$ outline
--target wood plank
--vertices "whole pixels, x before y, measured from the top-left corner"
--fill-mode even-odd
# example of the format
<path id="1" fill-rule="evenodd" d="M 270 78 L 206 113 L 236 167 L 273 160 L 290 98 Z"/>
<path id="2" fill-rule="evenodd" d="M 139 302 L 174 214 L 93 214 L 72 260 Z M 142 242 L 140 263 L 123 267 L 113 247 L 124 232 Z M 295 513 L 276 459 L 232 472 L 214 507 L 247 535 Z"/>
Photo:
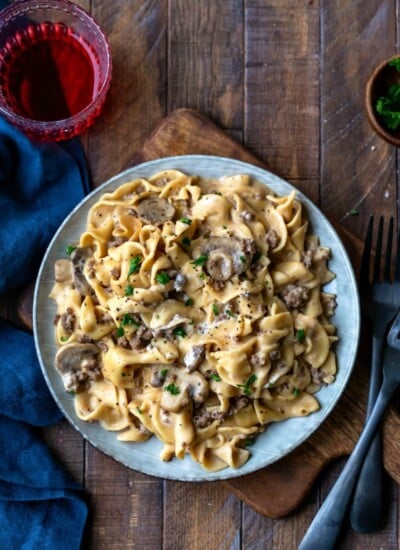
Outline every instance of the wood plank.
<path id="1" fill-rule="evenodd" d="M 113 57 L 113 81 L 104 114 L 87 135 L 87 152 L 94 187 L 125 168 L 130 157 L 164 115 L 166 100 L 165 92 L 167 3 L 154 0 L 138 0 L 134 2 L 108 2 L 92 3 L 92 13 L 105 32 L 109 39 Z M 101 548 L 114 549 L 137 547 L 138 542 L 150 548 L 157 548 L 162 546 L 162 481 L 141 475 L 126 468 L 99 452 L 90 445 L 86 443 L 86 486 L 92 498 L 91 507 L 89 547 L 95 549 Z"/>
<path id="2" fill-rule="evenodd" d="M 299 2 L 295 0 L 273 0 L 266 2 L 262 0 L 246 0 L 245 5 L 246 14 L 245 41 L 245 142 L 252 152 L 264 160 L 273 171 L 285 178 L 292 180 L 300 178 L 313 180 L 319 176 L 319 2 Z"/>
<path id="3" fill-rule="evenodd" d="M 188 549 L 192 550 L 221 549 L 240 550 L 241 530 L 241 504 L 228 490 L 218 483 L 190 483 L 166 482 L 165 488 L 164 515 L 164 550 Z"/>
<path id="4" fill-rule="evenodd" d="M 361 0 L 344 3 L 340 0 L 322 2 L 322 26 L 323 40 L 321 86 L 321 174 L 322 188 L 321 203 L 324 211 L 332 218 L 339 222 L 360 238 L 364 236 L 370 213 L 396 215 L 396 150 L 374 134 L 367 121 L 364 109 L 364 93 L 366 82 L 375 65 L 394 52 L 396 44 L 396 21 L 395 2 L 391 0 L 372 0 L 366 3 Z M 357 208 L 359 216 L 350 215 L 352 208 Z"/>
<path id="5" fill-rule="evenodd" d="M 89 548 L 97 549 L 118 550 L 122 548 L 135 548 L 139 547 L 160 548 L 162 544 L 162 481 L 133 471 L 116 462 L 90 446 L 88 450 L 88 466 L 86 474 L 86 488 L 91 497 L 90 506 L 90 537 Z"/>
<path id="6" fill-rule="evenodd" d="M 339 224 L 363 239 L 370 213 L 383 214 L 396 214 L 395 195 L 396 183 L 394 150 L 373 133 L 366 119 L 364 109 L 364 89 L 369 74 L 380 60 L 391 52 L 395 44 L 395 1 L 350 2 L 330 1 L 321 1 L 321 32 L 322 36 L 321 67 L 321 205 L 324 211 Z M 345 550 L 372 548 L 397 548 L 397 518 L 390 514 L 383 530 L 373 534 L 361 535 L 352 531 L 346 519 L 338 545 Z M 340 460 L 327 471 L 320 486 L 320 500 L 322 501 L 341 471 L 345 461 Z M 362 353 L 361 358 L 366 368 L 358 373 L 368 380 L 369 353 Z M 387 497 L 392 500 L 393 487 L 389 483 Z M 385 448 L 390 442 L 385 425 Z M 385 456 L 385 467 L 391 459 L 389 451 Z M 354 207 L 360 213 L 356 216 L 349 215 Z M 382 34 L 383 27 L 387 31 Z"/>
<path id="7" fill-rule="evenodd" d="M 167 12 L 167 3 L 154 0 L 139 0 L 141 1 L 119 3 L 117 9 L 114 2 L 94 2 L 92 11 L 94 16 L 103 29 L 109 39 L 113 60 L 113 78 L 104 113 L 88 134 L 88 158 L 92 173 L 92 180 L 95 187 L 125 168 L 134 151 L 140 146 L 153 129 L 155 125 L 165 114 L 166 44 Z"/>
<path id="8" fill-rule="evenodd" d="M 211 2 L 207 0 L 174 0 L 169 3 L 168 70 L 168 112 L 181 107 L 189 107 L 211 116 L 222 128 L 243 129 L 243 17 L 242 0 L 232 0 L 228 2 Z"/>

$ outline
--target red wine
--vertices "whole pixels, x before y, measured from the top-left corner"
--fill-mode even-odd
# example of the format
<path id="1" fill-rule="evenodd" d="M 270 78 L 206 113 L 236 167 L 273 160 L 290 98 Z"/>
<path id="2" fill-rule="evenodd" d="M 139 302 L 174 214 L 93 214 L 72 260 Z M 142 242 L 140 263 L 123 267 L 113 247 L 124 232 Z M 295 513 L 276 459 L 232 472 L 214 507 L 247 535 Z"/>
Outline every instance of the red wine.
<path id="1" fill-rule="evenodd" d="M 18 114 L 30 119 L 44 121 L 55 121 L 65 119 L 80 112 L 91 102 L 95 91 L 98 67 L 94 53 L 90 46 L 71 28 L 62 23 L 46 23 L 32 24 L 12 37 L 0 53 L 0 64 L 1 68 L 0 83 L 3 89 L 3 93 L 9 103 Z"/>

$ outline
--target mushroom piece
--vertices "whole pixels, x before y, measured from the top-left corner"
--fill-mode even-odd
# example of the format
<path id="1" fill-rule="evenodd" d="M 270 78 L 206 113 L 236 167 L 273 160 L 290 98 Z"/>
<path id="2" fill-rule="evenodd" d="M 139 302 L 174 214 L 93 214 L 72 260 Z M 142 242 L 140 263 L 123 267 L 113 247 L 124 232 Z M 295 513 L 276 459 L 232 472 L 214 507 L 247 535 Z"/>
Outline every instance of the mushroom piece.
<path id="1" fill-rule="evenodd" d="M 162 409 L 172 412 L 179 412 L 192 401 L 196 405 L 204 403 L 208 394 L 208 385 L 206 380 L 202 374 L 198 372 L 188 373 L 187 370 L 174 366 L 169 366 L 168 373 L 163 388 L 160 404 Z"/>
<path id="2" fill-rule="evenodd" d="M 138 216 L 147 222 L 154 225 L 160 225 L 174 218 L 175 212 L 175 207 L 165 199 L 157 197 L 150 197 L 142 200 L 139 204 L 134 207 Z"/>
<path id="3" fill-rule="evenodd" d="M 247 243 L 237 240 L 239 239 L 222 237 L 211 237 L 207 239 L 202 239 L 193 244 L 193 257 L 195 259 L 203 255 L 207 257 L 205 267 L 208 273 L 214 280 L 223 282 L 229 280 L 234 273 L 239 274 L 245 271 L 249 266 L 251 259 L 249 252 Z"/>
<path id="4" fill-rule="evenodd" d="M 204 358 L 205 352 L 205 345 L 201 344 L 202 345 L 194 345 L 185 355 L 183 361 L 188 372 L 192 372 L 198 368 L 202 362 Z"/>
<path id="5" fill-rule="evenodd" d="M 75 286 L 79 292 L 82 296 L 86 295 L 90 292 L 91 288 L 83 273 L 83 270 L 87 260 L 93 255 L 93 250 L 89 247 L 76 247 L 71 254 L 71 258 L 73 267 L 73 277 Z"/>
<path id="6" fill-rule="evenodd" d="M 100 348 L 97 345 L 89 343 L 74 343 L 63 345 L 58 351 L 55 358 L 55 365 L 58 371 L 61 373 L 65 389 L 68 391 L 73 391 L 77 393 L 83 390 L 90 380 L 94 380 L 99 378 L 101 374 L 101 367 L 99 359 Z"/>

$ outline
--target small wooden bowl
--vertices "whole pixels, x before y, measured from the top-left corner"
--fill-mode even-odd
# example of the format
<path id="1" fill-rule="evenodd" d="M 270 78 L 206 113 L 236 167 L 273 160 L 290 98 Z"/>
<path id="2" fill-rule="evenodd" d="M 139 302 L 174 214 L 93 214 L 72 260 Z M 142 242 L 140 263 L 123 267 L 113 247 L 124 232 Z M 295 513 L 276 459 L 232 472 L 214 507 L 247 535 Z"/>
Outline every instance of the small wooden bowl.
<path id="1" fill-rule="evenodd" d="M 368 119 L 371 126 L 378 135 L 389 143 L 400 148 L 400 126 L 395 130 L 391 130 L 387 128 L 375 108 L 376 102 L 379 97 L 387 94 L 389 86 L 396 83 L 400 84 L 400 73 L 395 67 L 388 64 L 391 60 L 399 58 L 399 55 L 395 55 L 379 64 L 371 75 L 367 83 L 365 98 L 365 105 Z"/>

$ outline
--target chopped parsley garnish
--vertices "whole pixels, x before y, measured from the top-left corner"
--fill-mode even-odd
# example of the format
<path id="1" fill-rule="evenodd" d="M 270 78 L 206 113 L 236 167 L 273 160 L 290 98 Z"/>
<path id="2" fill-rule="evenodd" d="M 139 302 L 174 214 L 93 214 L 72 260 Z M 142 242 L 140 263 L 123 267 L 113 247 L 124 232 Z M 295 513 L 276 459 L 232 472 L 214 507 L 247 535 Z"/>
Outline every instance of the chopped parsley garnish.
<path id="1" fill-rule="evenodd" d="M 358 209 L 356 208 L 352 208 L 349 213 L 351 214 L 349 215 L 355 216 L 359 214 Z"/>
<path id="2" fill-rule="evenodd" d="M 161 271 L 156 274 L 156 280 L 161 284 L 165 285 L 170 281 L 170 277 L 167 272 L 163 271 Z"/>
<path id="3" fill-rule="evenodd" d="M 131 274 L 137 273 L 140 269 L 141 264 L 143 260 L 142 259 L 140 256 L 135 256 L 130 259 L 130 261 L 128 275 L 127 277 L 129 278 Z"/>
<path id="4" fill-rule="evenodd" d="M 229 309 L 228 310 L 227 308 L 226 313 L 229 317 L 234 318 L 236 317 L 234 313 Z"/>
<path id="5" fill-rule="evenodd" d="M 255 440 L 257 439 L 249 437 L 245 439 L 244 444 L 246 446 L 250 446 L 255 445 L 253 444 L 257 441 Z"/>
<path id="6" fill-rule="evenodd" d="M 305 339 L 305 329 L 303 328 L 296 330 L 296 340 L 299 342 L 303 342 Z"/>
<path id="7" fill-rule="evenodd" d="M 388 62 L 389 67 L 390 66 L 392 66 L 396 67 L 397 70 L 400 71 L 400 57 L 397 57 Z"/>
<path id="8" fill-rule="evenodd" d="M 221 381 L 221 379 L 219 375 L 215 373 L 211 374 L 211 379 L 217 382 Z"/>
<path id="9" fill-rule="evenodd" d="M 206 276 L 204 272 L 202 272 L 199 276 L 200 279 L 203 280 L 204 280 Z"/>
<path id="10" fill-rule="evenodd" d="M 128 284 L 125 288 L 124 292 L 125 296 L 132 296 L 134 292 L 134 287 L 132 285 Z"/>
<path id="11" fill-rule="evenodd" d="M 167 368 L 165 368 L 160 371 L 160 376 L 164 378 L 167 376 L 169 369 Z"/>
<path id="12" fill-rule="evenodd" d="M 136 407 L 136 409 L 139 415 L 140 414 L 141 416 L 142 412 L 141 409 L 138 407 Z"/>
<path id="13" fill-rule="evenodd" d="M 67 255 L 71 255 L 72 253 L 77 247 L 72 245 L 67 245 L 65 249 Z"/>
<path id="14" fill-rule="evenodd" d="M 238 387 L 242 389 L 245 395 L 250 396 L 251 394 L 251 390 L 250 388 L 253 383 L 257 380 L 257 376 L 254 374 L 252 374 L 248 379 L 245 384 L 239 384 Z"/>
<path id="15" fill-rule="evenodd" d="M 241 257 L 240 255 L 240 260 L 242 263 L 246 263 L 246 257 L 242 255 Z"/>
<path id="16" fill-rule="evenodd" d="M 193 265 L 198 266 L 202 266 L 207 262 L 208 256 L 205 254 L 201 255 L 198 258 L 191 262 Z"/>
<path id="17" fill-rule="evenodd" d="M 384 124 L 388 129 L 393 130 L 397 129 L 400 124 L 400 84 L 394 83 L 389 86 L 386 95 L 379 96 L 376 102 L 375 107 L 376 111 L 381 118 Z M 389 63 L 396 67 L 399 72 L 400 70 L 400 61 L 397 59 Z"/>
<path id="18" fill-rule="evenodd" d="M 121 321 L 121 325 L 124 326 L 130 325 L 132 326 L 139 327 L 141 323 L 134 317 L 131 314 L 127 313 L 125 314 L 124 314 Z"/>
<path id="19" fill-rule="evenodd" d="M 186 217 L 183 217 L 179 220 L 183 223 L 188 224 L 186 225 L 191 225 L 192 221 L 192 220 Z"/>
<path id="20" fill-rule="evenodd" d="M 176 327 L 173 331 L 173 335 L 177 336 L 184 337 L 186 336 L 186 332 L 184 328 L 182 327 Z"/>
<path id="21" fill-rule="evenodd" d="M 124 336 L 125 332 L 123 327 L 121 326 L 120 325 L 117 329 L 117 336 L 120 337 Z"/>
<path id="22" fill-rule="evenodd" d="M 61 336 L 60 339 L 63 343 L 64 342 L 68 340 L 69 338 L 69 336 Z"/>
<path id="23" fill-rule="evenodd" d="M 301 392 L 300 389 L 296 388 L 293 388 L 293 393 L 295 397 L 298 397 L 299 396 Z"/>
<path id="24" fill-rule="evenodd" d="M 180 392 L 180 390 L 178 386 L 177 386 L 173 383 L 166 385 L 164 389 L 166 391 L 167 391 L 173 395 L 178 395 Z"/>
<path id="25" fill-rule="evenodd" d="M 185 305 L 188 306 L 192 306 L 194 302 L 192 298 L 189 297 L 185 299 Z"/>
<path id="26" fill-rule="evenodd" d="M 219 313 L 219 309 L 217 305 L 215 304 L 212 305 L 212 310 L 214 315 L 218 315 Z"/>

